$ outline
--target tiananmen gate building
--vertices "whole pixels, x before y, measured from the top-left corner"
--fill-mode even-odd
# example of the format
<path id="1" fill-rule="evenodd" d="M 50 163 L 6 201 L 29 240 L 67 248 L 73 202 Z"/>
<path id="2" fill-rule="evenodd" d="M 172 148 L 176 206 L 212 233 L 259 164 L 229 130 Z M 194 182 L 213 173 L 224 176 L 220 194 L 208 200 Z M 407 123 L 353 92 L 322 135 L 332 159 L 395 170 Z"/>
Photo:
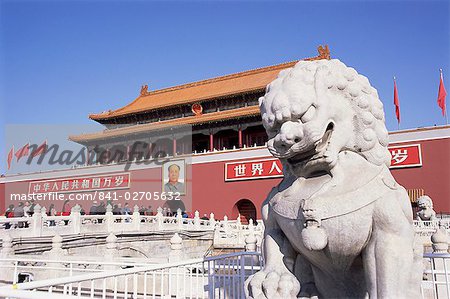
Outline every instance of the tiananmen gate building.
<path id="1" fill-rule="evenodd" d="M 159 206 L 179 207 L 189 212 L 197 210 L 203 215 L 212 212 L 220 219 L 225 215 L 235 220 L 240 214 L 243 221 L 253 218 L 260 218 L 260 206 L 271 189 L 282 179 L 282 164 L 270 155 L 266 147 L 267 136 L 261 121 L 257 99 L 265 94 L 266 85 L 276 78 L 280 71 L 294 66 L 298 61 L 285 63 L 158 90 L 149 91 L 147 86 L 143 86 L 138 97 L 120 109 L 89 115 L 90 119 L 104 125 L 105 130 L 94 133 L 70 136 L 70 140 L 82 145 L 89 154 L 85 166 L 62 170 L 6 176 L 0 179 L 1 204 L 9 203 L 11 193 L 46 193 L 50 192 L 98 194 L 99 191 L 113 193 L 108 200 L 122 203 L 129 202 L 131 206 L 152 206 L 154 210 Z M 391 171 L 398 182 L 406 188 L 413 203 L 421 195 L 426 194 L 432 198 L 436 212 L 450 213 L 450 126 L 438 126 L 390 132 Z M 155 194 L 169 190 L 179 191 L 179 204 L 174 206 L 168 199 L 155 201 Z M 179 185 L 168 186 L 170 168 L 179 170 Z M 319 56 L 310 59 L 330 59 L 328 48 L 319 47 Z M 142 161 L 160 159 L 162 163 L 144 163 Z M 80 202 L 85 210 L 89 210 L 90 202 Z M 4 212 L 5 206 L 0 206 L 0 210 Z M 62 206 L 62 201 L 54 204 Z M 123 167 L 128 163 L 129 169 Z M 148 191 L 153 198 L 147 196 Z"/>

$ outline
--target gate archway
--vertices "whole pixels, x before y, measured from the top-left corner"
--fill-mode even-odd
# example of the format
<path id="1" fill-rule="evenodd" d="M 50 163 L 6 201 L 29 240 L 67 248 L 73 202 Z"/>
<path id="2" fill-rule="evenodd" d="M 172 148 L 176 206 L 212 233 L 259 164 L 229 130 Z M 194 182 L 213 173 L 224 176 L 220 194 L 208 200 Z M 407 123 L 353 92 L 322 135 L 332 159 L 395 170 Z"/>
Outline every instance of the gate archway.
<path id="1" fill-rule="evenodd" d="M 255 224 L 257 217 L 257 211 L 255 206 L 251 200 L 247 199 L 241 199 L 234 205 L 233 210 L 233 214 L 236 218 L 240 213 L 241 217 L 241 222 L 244 224 L 248 224 L 249 220 L 252 218 Z"/>

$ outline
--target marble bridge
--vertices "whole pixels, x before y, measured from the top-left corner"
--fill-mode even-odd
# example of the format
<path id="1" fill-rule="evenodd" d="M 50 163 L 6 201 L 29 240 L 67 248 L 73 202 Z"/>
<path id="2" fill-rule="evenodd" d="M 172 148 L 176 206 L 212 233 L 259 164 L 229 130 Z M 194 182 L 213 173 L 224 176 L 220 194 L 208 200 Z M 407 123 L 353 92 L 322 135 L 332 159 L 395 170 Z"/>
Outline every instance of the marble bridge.
<path id="1" fill-rule="evenodd" d="M 260 221 L 245 226 L 238 220 L 215 220 L 213 213 L 208 220 L 200 219 L 198 211 L 193 219 L 183 218 L 180 211 L 173 217 L 163 216 L 161 209 L 155 216 L 141 216 L 136 206 L 132 215 L 113 215 L 109 206 L 106 215 L 81 215 L 76 205 L 69 216 L 47 216 L 45 209 L 36 208 L 33 217 L 0 219 L 2 245 L 0 256 L 1 271 L 0 276 L 0 298 L 42 298 L 51 292 L 51 298 L 244 298 L 243 284 L 246 278 L 260 269 L 263 263 L 260 251 L 260 244 L 264 228 Z M 426 251 L 424 258 L 425 271 L 422 286 L 422 298 L 447 298 L 450 294 L 450 255 L 448 251 L 448 233 L 450 226 L 449 218 L 429 221 L 415 221 L 416 234 L 423 240 Z"/>

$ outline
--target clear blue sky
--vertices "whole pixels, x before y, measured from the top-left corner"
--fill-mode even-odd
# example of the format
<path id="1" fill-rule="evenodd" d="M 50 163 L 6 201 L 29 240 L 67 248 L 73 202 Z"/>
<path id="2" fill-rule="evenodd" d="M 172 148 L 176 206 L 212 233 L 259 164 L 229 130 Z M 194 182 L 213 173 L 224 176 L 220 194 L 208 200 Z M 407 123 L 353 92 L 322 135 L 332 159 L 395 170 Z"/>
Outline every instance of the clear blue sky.
<path id="1" fill-rule="evenodd" d="M 141 84 L 148 84 L 151 90 L 315 55 L 318 44 L 329 44 L 332 56 L 355 68 L 358 72 L 368 77 L 384 102 L 388 129 L 393 130 L 397 128 L 393 104 L 393 74 L 397 77 L 401 107 L 402 129 L 445 123 L 436 102 L 440 68 L 444 69 L 445 83 L 450 94 L 449 45 L 449 1 L 315 1 L 264 2 L 214 1 L 173 1 L 165 2 L 143 1 L 3 1 L 0 7 L 0 64 L 1 125 L 4 129 L 7 124 L 89 124 L 88 114 L 121 107 L 137 97 Z M 2 133 L 0 172 L 4 172 L 7 151 Z"/>

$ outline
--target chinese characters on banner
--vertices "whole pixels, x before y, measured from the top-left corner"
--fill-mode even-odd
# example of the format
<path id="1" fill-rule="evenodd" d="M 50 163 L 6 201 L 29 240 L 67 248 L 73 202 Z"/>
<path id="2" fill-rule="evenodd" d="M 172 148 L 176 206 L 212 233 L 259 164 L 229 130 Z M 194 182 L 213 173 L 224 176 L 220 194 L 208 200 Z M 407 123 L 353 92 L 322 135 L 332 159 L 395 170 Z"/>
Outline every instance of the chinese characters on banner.
<path id="1" fill-rule="evenodd" d="M 422 160 L 421 149 L 420 144 L 412 144 L 414 145 L 398 146 L 394 146 L 388 148 L 391 154 L 391 164 L 390 168 L 400 168 L 411 167 L 422 166 Z"/>
<path id="2" fill-rule="evenodd" d="M 258 160 L 246 161 L 227 163 L 225 165 L 225 181 L 248 180 L 253 179 L 282 177 L 282 166 L 281 162 L 277 159 L 267 159 L 263 160 Z"/>
<path id="3" fill-rule="evenodd" d="M 278 178 L 283 176 L 281 162 L 277 159 L 271 158 L 273 159 L 256 160 L 244 161 L 225 163 L 225 181 L 249 180 L 253 179 L 270 178 Z M 390 168 L 398 168 L 422 166 L 422 161 L 420 144 L 413 144 L 415 145 L 398 146 L 388 147 L 392 157 Z"/>
<path id="4" fill-rule="evenodd" d="M 43 193 L 56 192 L 60 193 L 67 192 L 93 191 L 98 190 L 107 190 L 129 188 L 130 178 L 130 173 L 119 173 L 117 174 L 102 175 L 96 176 L 67 178 L 54 180 L 34 181 L 29 183 L 29 193 Z"/>

